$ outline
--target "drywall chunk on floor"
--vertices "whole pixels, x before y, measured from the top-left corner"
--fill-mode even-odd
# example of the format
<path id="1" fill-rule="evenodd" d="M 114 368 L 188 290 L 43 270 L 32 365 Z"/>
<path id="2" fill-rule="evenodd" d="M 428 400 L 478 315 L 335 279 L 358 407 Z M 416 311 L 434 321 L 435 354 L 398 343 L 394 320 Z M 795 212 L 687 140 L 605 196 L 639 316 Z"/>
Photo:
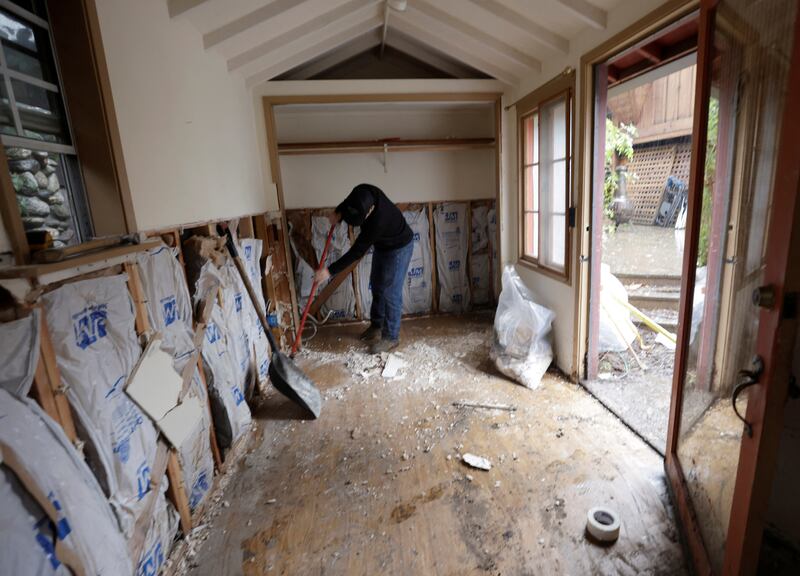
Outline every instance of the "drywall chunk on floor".
<path id="1" fill-rule="evenodd" d="M 432 261 L 430 243 L 429 224 L 426 209 L 415 211 L 404 211 L 403 214 L 413 234 L 414 247 L 407 275 L 407 279 L 403 287 L 403 314 L 413 314 L 430 312 L 432 304 Z"/>
<path id="2" fill-rule="evenodd" d="M 355 297 L 352 282 L 347 278 L 333 293 L 327 301 L 321 307 L 320 312 L 324 318 L 330 313 L 330 320 L 355 318 Z M 348 233 L 348 225 L 341 221 L 335 228 L 324 264 L 328 266 L 337 260 L 349 250 L 351 245 Z M 312 219 L 312 242 L 318 261 L 322 258 L 323 253 L 330 227 L 330 223 L 327 217 L 315 216 Z M 327 283 L 319 286 L 318 291 L 323 290 Z"/>
<path id="3" fill-rule="evenodd" d="M 68 283 L 42 297 L 60 372 L 71 405 L 79 420 L 89 446 L 88 455 L 99 474 L 126 535 L 130 534 L 135 520 L 143 510 L 144 498 L 149 489 L 156 448 L 157 433 L 152 423 L 124 391 L 124 386 L 141 353 L 134 326 L 135 320 L 132 302 L 127 287 L 127 274 Z"/>
<path id="4" fill-rule="evenodd" d="M 467 266 L 467 250 L 468 234 L 466 213 L 468 207 L 463 203 L 444 203 L 437 206 L 435 213 L 436 255 L 439 286 L 439 310 L 443 312 L 459 312 L 469 310 L 470 306 L 470 299 L 469 280 Z"/>

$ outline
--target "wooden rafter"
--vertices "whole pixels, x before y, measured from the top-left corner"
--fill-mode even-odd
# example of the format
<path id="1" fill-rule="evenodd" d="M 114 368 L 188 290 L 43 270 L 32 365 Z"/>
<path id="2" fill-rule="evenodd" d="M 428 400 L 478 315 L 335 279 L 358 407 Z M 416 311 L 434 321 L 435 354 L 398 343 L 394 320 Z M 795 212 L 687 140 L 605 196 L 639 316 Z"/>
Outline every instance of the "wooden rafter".
<path id="1" fill-rule="evenodd" d="M 569 42 L 566 38 L 555 33 L 528 17 L 510 8 L 496 0 L 469 0 L 491 14 L 523 31 L 540 44 L 564 54 L 569 53 Z"/>

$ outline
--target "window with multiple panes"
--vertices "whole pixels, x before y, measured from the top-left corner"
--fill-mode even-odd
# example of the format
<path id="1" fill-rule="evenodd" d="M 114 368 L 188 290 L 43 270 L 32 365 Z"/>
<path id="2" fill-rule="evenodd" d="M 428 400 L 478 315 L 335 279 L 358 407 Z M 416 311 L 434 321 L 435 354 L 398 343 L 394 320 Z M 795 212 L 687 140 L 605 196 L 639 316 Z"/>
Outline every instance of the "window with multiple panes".
<path id="1" fill-rule="evenodd" d="M 571 127 L 572 87 L 565 87 L 553 94 L 552 90 L 538 97 L 536 92 L 525 98 L 517 105 L 520 139 L 520 184 L 521 200 L 520 259 L 564 277 L 568 277 L 570 184 L 571 180 Z"/>
<path id="2" fill-rule="evenodd" d="M 77 157 L 70 131 L 53 48 L 46 8 L 42 0 L 0 0 L 0 139 L 5 149 L 12 183 L 26 232 L 49 232 L 56 247 L 81 242 L 91 236 L 91 221 L 81 181 Z"/>

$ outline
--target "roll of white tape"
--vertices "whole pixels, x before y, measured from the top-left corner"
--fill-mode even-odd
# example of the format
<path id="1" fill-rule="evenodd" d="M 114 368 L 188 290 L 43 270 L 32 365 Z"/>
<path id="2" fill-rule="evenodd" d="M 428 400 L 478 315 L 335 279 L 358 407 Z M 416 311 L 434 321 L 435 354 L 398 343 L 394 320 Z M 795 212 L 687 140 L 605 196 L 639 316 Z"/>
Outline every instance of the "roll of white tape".
<path id="1" fill-rule="evenodd" d="M 620 524 L 619 518 L 616 513 L 607 508 L 601 507 L 594 507 L 589 510 L 587 517 L 587 524 L 586 528 L 588 532 L 592 537 L 601 542 L 613 542 L 617 540 L 619 536 Z"/>

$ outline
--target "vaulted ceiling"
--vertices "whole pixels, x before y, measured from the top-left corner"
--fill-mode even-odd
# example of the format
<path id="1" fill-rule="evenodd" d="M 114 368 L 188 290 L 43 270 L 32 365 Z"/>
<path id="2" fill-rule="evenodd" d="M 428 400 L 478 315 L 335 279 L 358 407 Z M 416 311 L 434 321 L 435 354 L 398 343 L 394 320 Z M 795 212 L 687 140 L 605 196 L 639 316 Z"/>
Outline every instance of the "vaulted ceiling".
<path id="1" fill-rule="evenodd" d="M 543 61 L 569 53 L 570 41 L 588 27 L 603 29 L 606 25 L 607 13 L 619 0 L 229 0 L 167 0 L 171 18 L 187 18 L 202 34 L 204 49 L 217 51 L 226 59 L 229 71 L 242 74 L 250 86 L 278 78 L 300 79 L 318 77 L 346 62 L 359 62 L 358 57 L 370 51 L 383 54 L 386 46 L 448 77 L 491 77 L 512 85 L 530 73 L 539 71 Z"/>

